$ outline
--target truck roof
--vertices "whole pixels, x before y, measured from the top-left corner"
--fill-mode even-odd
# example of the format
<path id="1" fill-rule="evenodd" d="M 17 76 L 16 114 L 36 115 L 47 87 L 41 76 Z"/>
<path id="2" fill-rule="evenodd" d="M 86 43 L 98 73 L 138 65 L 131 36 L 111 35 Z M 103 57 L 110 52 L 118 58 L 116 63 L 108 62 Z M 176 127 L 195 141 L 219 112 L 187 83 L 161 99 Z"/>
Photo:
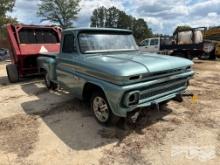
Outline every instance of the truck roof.
<path id="1" fill-rule="evenodd" d="M 109 28 L 96 28 L 92 27 L 92 28 L 87 27 L 83 27 L 81 28 L 70 28 L 63 31 L 65 32 L 76 31 L 80 32 L 81 31 L 100 31 L 104 32 L 102 31 L 115 32 L 121 32 L 132 33 L 132 31 L 127 29 L 123 29 Z"/>

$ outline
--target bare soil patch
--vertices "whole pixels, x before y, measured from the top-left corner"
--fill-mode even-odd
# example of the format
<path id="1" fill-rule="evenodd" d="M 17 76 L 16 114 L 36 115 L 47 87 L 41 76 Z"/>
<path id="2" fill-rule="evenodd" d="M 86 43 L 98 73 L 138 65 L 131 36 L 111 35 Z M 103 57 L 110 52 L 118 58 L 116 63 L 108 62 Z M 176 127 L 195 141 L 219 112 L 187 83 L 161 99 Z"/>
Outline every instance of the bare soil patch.
<path id="1" fill-rule="evenodd" d="M 11 117 L 2 119 L 0 121 L 0 148 L 6 152 L 11 152 L 15 153 L 19 157 L 26 157 L 30 155 L 33 151 L 35 144 L 38 140 L 38 131 L 39 125 L 40 123 L 38 122 L 36 117 L 25 115 L 16 115 Z"/>

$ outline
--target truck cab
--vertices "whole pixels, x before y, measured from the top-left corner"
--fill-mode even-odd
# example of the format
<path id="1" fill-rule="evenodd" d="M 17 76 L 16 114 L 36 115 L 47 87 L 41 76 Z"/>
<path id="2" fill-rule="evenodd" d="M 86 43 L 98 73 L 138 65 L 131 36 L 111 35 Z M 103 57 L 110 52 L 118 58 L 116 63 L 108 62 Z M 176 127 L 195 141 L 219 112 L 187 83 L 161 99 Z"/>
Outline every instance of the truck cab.
<path id="1" fill-rule="evenodd" d="M 160 50 L 160 38 L 158 37 L 156 38 L 149 38 L 142 41 L 139 45 L 140 50 L 144 52 L 152 52 L 150 53 L 154 52 L 152 53 L 159 52 Z"/>
<path id="2" fill-rule="evenodd" d="M 163 103 L 181 96 L 182 93 L 187 89 L 188 83 L 194 73 L 192 69 L 192 61 L 176 57 L 165 56 L 149 53 L 140 52 L 131 31 L 118 29 L 92 28 L 79 28 L 75 29 L 68 29 L 63 31 L 62 35 L 60 53 L 56 54 L 50 53 L 43 53 L 38 59 L 38 70 L 45 75 L 45 81 L 46 85 L 49 89 L 58 87 L 66 89 L 76 97 L 90 102 L 91 110 L 99 123 L 106 124 L 110 123 L 121 117 L 126 117 L 131 113 L 149 106 L 154 106 L 159 107 L 159 104 Z"/>

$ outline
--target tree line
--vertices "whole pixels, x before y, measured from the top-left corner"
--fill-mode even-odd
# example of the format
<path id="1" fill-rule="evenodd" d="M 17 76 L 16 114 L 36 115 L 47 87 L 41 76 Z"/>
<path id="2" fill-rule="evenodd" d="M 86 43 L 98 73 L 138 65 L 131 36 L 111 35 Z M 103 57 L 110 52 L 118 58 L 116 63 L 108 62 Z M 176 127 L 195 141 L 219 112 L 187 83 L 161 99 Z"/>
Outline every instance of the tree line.
<path id="1" fill-rule="evenodd" d="M 124 12 L 124 11 L 120 10 L 114 7 L 107 8 L 103 6 L 94 10 L 91 17 L 90 22 L 90 26 L 92 27 L 113 28 L 128 29 L 132 30 L 135 38 L 138 42 L 146 38 L 156 36 L 160 35 L 154 35 L 148 25 L 146 21 L 142 18 L 137 18 Z M 53 23 L 60 25 L 63 29 L 73 27 L 73 21 L 77 19 L 78 14 L 80 10 L 80 0 L 40 0 L 38 8 L 37 15 L 42 18 L 41 21 L 47 20 Z M 0 32 L 7 23 L 17 23 L 17 19 L 11 17 L 6 14 L 12 11 L 16 0 L 1 0 L 0 7 Z M 174 32 L 174 34 L 180 30 L 186 29 L 190 29 L 192 27 L 185 25 L 187 26 L 178 26 Z M 5 34 L 5 29 L 4 32 Z"/>
<path id="2" fill-rule="evenodd" d="M 94 10 L 91 17 L 91 22 L 90 26 L 93 27 L 115 28 L 124 29 L 129 29 L 133 31 L 134 36 L 138 42 L 148 37 L 152 37 L 153 35 L 152 30 L 148 27 L 147 23 L 144 19 L 140 18 L 138 18 L 138 19 L 132 16 L 125 13 L 125 12 L 118 9 L 116 7 L 106 8 L 103 6 Z"/>
<path id="3" fill-rule="evenodd" d="M 135 37 L 137 41 L 153 36 L 152 31 L 148 26 L 147 23 L 144 19 L 138 18 L 138 19 L 132 16 L 127 14 L 123 11 L 120 10 L 115 7 L 107 8 L 101 7 L 94 10 L 91 17 L 91 27 L 115 28 L 132 30 Z M 42 18 L 41 21 L 49 20 L 51 22 L 60 25 L 63 29 L 73 27 L 73 21 L 77 19 L 78 14 L 80 10 L 79 4 L 81 0 L 40 0 L 38 8 L 37 15 Z M 15 23 L 17 20 L 6 15 L 7 12 L 11 12 L 15 4 L 15 0 L 1 0 L 4 1 L 0 3 L 0 27 L 8 23 Z"/>

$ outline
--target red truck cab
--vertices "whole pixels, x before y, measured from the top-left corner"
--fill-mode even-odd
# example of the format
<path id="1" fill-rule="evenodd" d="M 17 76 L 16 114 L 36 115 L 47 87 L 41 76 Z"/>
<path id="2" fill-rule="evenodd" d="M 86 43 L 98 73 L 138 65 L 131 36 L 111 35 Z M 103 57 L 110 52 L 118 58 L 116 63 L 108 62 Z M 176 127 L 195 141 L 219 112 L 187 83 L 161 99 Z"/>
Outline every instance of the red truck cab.
<path id="1" fill-rule="evenodd" d="M 11 46 L 11 51 L 10 55 L 11 61 L 12 63 L 6 66 L 6 68 L 8 76 L 10 82 L 15 82 L 19 81 L 19 78 L 38 74 L 37 63 L 37 58 L 41 53 L 52 52 L 59 52 L 60 47 L 61 33 L 61 28 L 53 26 L 26 25 L 19 24 L 17 25 L 8 24 L 7 27 L 8 38 Z"/>

